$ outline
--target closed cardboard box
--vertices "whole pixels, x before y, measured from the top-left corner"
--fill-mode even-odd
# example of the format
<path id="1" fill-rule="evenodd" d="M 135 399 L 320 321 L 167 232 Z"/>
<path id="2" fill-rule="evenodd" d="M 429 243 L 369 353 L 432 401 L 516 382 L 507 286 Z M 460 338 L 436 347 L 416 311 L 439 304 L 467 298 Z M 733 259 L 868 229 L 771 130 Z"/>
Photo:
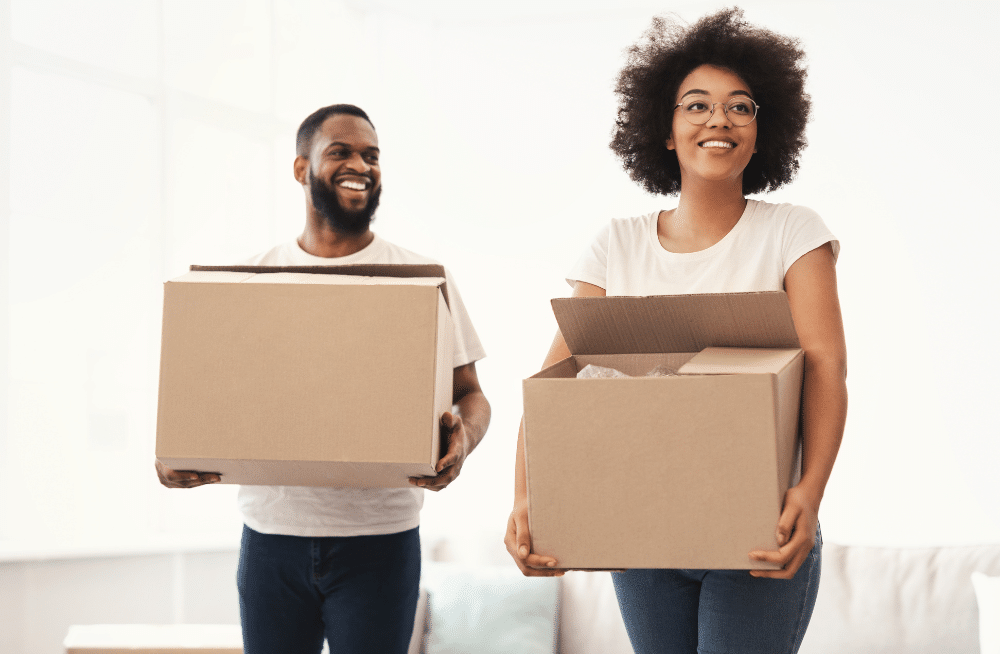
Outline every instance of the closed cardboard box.
<path id="1" fill-rule="evenodd" d="M 557 558 L 560 567 L 584 569 L 651 568 L 754 569 L 774 566 L 748 560 L 753 549 L 776 549 L 775 531 L 785 491 L 796 480 L 799 454 L 798 419 L 804 359 L 784 292 L 648 297 L 565 298 L 552 301 L 557 320 L 572 356 L 523 381 L 525 454 L 533 552 Z M 617 369 L 635 378 L 579 379 L 575 375 L 588 364 Z M 643 377 L 659 365 L 678 371 L 677 376 Z"/>
<path id="2" fill-rule="evenodd" d="M 223 483 L 374 487 L 405 487 L 409 476 L 433 475 L 440 451 L 440 415 L 452 406 L 453 332 L 442 266 L 386 265 L 301 268 L 199 267 L 165 284 L 156 457 L 172 469 L 219 472 Z"/>

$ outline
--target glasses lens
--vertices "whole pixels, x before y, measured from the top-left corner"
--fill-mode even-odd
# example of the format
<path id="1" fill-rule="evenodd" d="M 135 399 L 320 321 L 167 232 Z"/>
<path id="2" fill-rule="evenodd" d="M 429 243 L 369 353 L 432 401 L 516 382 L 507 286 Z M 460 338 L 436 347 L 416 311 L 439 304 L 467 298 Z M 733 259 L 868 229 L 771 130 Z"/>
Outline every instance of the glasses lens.
<path id="1" fill-rule="evenodd" d="M 736 98 L 727 103 L 726 108 L 726 112 L 727 116 L 732 123 L 737 126 L 744 126 L 749 124 L 754 120 L 756 111 L 756 105 L 748 98 Z"/>
<path id="2" fill-rule="evenodd" d="M 684 100 L 681 105 L 681 111 L 684 117 L 691 123 L 697 125 L 706 123 L 710 118 L 712 114 L 712 103 L 708 98 L 697 96 L 691 96 Z"/>

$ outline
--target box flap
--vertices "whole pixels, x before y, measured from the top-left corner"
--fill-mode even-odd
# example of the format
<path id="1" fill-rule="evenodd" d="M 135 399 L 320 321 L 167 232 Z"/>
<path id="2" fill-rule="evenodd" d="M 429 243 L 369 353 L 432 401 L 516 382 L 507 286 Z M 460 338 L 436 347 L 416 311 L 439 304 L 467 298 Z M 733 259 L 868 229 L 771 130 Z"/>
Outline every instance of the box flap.
<path id="1" fill-rule="evenodd" d="M 801 355 L 801 351 L 796 349 L 740 348 L 731 348 L 709 347 L 694 356 L 679 368 L 678 374 L 710 375 L 719 374 L 777 374 Z"/>
<path id="2" fill-rule="evenodd" d="M 558 298 L 552 300 L 553 311 L 563 336 L 572 354 L 699 352 L 707 347 L 774 348 L 799 348 L 799 344 L 786 294 L 782 291 L 706 294 L 637 297 L 633 296 L 584 297 Z"/>
<path id="3" fill-rule="evenodd" d="M 190 265 L 190 271 L 212 271 L 257 274 L 276 273 L 294 273 L 348 275 L 370 277 L 428 278 L 436 277 L 446 278 L 444 266 L 437 264 L 352 264 L 346 265 L 312 266 L 258 266 L 236 265 L 226 266 Z M 441 284 L 441 290 L 446 302 L 450 305 L 446 282 Z"/>

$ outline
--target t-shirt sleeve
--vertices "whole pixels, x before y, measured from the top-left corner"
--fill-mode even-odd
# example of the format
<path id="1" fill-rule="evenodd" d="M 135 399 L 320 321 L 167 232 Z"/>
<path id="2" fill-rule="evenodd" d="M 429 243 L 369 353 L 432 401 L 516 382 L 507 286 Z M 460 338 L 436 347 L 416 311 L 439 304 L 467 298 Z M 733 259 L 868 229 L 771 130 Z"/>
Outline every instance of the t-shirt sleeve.
<path id="1" fill-rule="evenodd" d="M 454 350 L 453 367 L 458 367 L 472 363 L 484 358 L 486 354 L 484 349 L 469 316 L 456 283 L 450 272 L 446 270 L 449 306 L 454 326 Z"/>
<path id="2" fill-rule="evenodd" d="M 801 206 L 792 206 L 785 221 L 782 233 L 781 247 L 783 266 L 783 273 L 787 273 L 792 264 L 805 254 L 829 242 L 833 250 L 834 262 L 839 257 L 840 243 L 815 211 Z"/>
<path id="3" fill-rule="evenodd" d="M 572 286 L 578 281 L 589 283 L 607 290 L 607 271 L 611 229 L 611 225 L 607 224 L 598 234 L 571 269 L 566 281 Z"/>

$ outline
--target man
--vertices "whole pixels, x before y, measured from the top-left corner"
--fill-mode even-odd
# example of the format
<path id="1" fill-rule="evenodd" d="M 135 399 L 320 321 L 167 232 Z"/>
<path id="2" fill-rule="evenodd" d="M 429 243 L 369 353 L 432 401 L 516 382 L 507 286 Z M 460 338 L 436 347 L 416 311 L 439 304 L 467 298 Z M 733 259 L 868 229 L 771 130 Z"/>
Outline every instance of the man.
<path id="1" fill-rule="evenodd" d="M 238 499 L 245 522 L 237 577 L 246 654 L 318 653 L 326 636 L 333 652 L 406 653 L 414 622 L 420 571 L 418 525 L 423 489 L 439 491 L 456 479 L 466 458 L 483 437 L 490 419 L 490 406 L 481 389 L 474 363 L 485 355 L 453 280 L 448 276 L 450 306 L 455 325 L 455 344 L 453 409 L 441 417 L 442 434 L 447 438 L 447 450 L 436 466 L 437 476 L 411 479 L 412 488 L 377 489 L 241 486 Z M 306 225 L 300 237 L 244 262 L 250 265 L 333 265 L 367 263 L 405 264 L 434 262 L 381 239 L 369 229 L 382 190 L 377 135 L 367 113 L 352 105 L 334 105 L 316 111 L 303 122 L 298 131 L 293 174 L 305 191 Z M 157 462 L 157 472 L 164 486 L 186 488 L 219 481 L 218 474 L 169 470 Z M 377 436 L 377 416 L 372 417 L 373 434 Z"/>

